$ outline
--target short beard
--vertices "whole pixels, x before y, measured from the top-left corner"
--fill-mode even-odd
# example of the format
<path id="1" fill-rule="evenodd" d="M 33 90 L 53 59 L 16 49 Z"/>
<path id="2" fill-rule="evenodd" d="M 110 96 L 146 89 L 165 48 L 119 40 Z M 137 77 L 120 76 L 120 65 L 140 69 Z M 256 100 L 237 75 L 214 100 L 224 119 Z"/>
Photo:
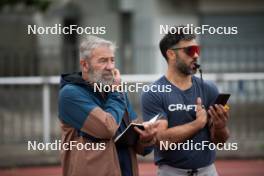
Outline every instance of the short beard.
<path id="1" fill-rule="evenodd" d="M 176 63 L 175 67 L 176 65 L 176 67 L 180 72 L 181 73 L 187 76 L 190 75 L 195 74 L 197 71 L 197 69 L 192 69 L 179 58 L 179 56 L 177 56 Z"/>
<path id="2" fill-rule="evenodd" d="M 92 67 L 91 66 L 88 72 L 88 74 L 89 82 L 98 84 L 102 84 L 103 86 L 108 85 L 112 85 L 114 82 L 114 78 L 113 78 L 109 80 L 104 79 L 102 75 L 102 71 L 97 71 Z"/>

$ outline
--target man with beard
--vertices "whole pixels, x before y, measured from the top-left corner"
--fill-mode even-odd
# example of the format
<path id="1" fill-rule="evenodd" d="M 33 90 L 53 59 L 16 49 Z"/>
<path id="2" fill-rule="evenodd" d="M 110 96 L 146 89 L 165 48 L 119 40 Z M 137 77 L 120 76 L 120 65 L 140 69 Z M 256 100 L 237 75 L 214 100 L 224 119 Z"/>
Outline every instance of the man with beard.
<path id="1" fill-rule="evenodd" d="M 142 94 L 142 108 L 144 120 L 148 120 L 154 115 L 158 113 L 162 114 L 163 118 L 159 120 L 158 131 L 156 135 L 158 141 L 155 150 L 155 164 L 158 165 L 158 175 L 163 176 L 182 176 L 186 175 L 211 176 L 216 176 L 217 174 L 214 164 L 215 156 L 215 151 L 206 146 L 201 147 L 203 143 L 208 144 L 208 142 L 216 144 L 223 143 L 228 139 L 229 135 L 228 129 L 226 125 L 229 117 L 227 110 L 221 105 L 215 105 L 213 104 L 219 93 L 215 85 L 211 82 L 200 79 L 193 75 L 196 73 L 198 65 L 197 64 L 200 52 L 200 48 L 195 39 L 195 34 L 185 34 L 179 25 L 178 30 L 175 34 L 168 33 L 160 40 L 160 49 L 162 54 L 167 61 L 168 67 L 166 74 L 152 84 L 157 85 L 171 85 L 172 91 L 168 93 L 160 93 L 146 92 Z M 163 147 L 166 142 L 170 144 L 173 143 L 177 145 L 177 148 L 170 149 Z M 189 147 L 182 148 L 180 144 L 189 143 Z"/>
<path id="2" fill-rule="evenodd" d="M 62 75 L 59 96 L 59 117 L 61 122 L 62 136 L 62 146 L 67 147 L 62 149 L 62 153 L 61 157 L 64 176 L 85 176 L 89 175 L 104 176 L 134 176 L 138 175 L 138 169 L 136 157 L 136 153 L 142 154 L 146 154 L 152 150 L 145 147 L 153 144 L 153 137 L 155 134 L 152 124 L 144 124 L 145 131 L 140 131 L 140 138 L 138 142 L 135 146 L 119 148 L 115 146 L 114 137 L 122 132 L 130 122 L 136 119 L 136 115 L 125 93 L 114 90 L 107 93 L 103 92 L 99 92 L 94 84 L 110 85 L 117 88 L 121 81 L 119 72 L 115 67 L 115 59 L 114 54 L 115 50 L 115 46 L 112 42 L 94 36 L 90 36 L 80 44 L 80 61 L 81 73 L 67 74 Z M 69 145 L 74 142 L 74 146 Z"/>

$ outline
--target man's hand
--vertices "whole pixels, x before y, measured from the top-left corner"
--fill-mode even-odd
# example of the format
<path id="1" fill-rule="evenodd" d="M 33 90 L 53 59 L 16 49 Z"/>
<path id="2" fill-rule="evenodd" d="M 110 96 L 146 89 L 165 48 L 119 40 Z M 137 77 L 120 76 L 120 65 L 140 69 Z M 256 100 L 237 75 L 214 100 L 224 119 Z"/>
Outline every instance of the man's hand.
<path id="1" fill-rule="evenodd" d="M 212 125 L 210 129 L 212 143 L 213 141 L 215 144 L 222 143 L 226 142 L 229 137 L 229 131 L 227 127 L 227 121 L 229 117 L 229 114 L 227 109 L 226 109 L 221 105 L 214 105 L 214 107 L 210 106 L 208 113 L 210 116 L 210 118 Z"/>
<path id="2" fill-rule="evenodd" d="M 115 69 L 112 70 L 113 78 L 112 90 L 120 91 L 120 86 L 119 86 L 121 83 L 121 76 L 119 70 L 115 68 Z"/>
<path id="3" fill-rule="evenodd" d="M 119 70 L 115 68 L 115 69 L 112 70 L 113 77 L 114 81 L 113 80 L 113 85 L 120 85 L 121 83 L 121 76 Z"/>
<path id="4" fill-rule="evenodd" d="M 158 123 L 153 123 L 145 122 L 144 124 L 143 122 L 144 128 L 144 130 L 142 130 L 136 127 L 134 128 L 136 132 L 138 132 L 140 136 L 139 141 L 142 145 L 146 146 L 150 146 L 155 144 L 156 142 L 156 137 L 155 137 L 157 133 L 157 131 Z"/>
<path id="5" fill-rule="evenodd" d="M 202 105 L 202 101 L 200 97 L 198 97 L 197 100 L 196 116 L 196 120 L 199 125 L 200 128 L 204 128 L 205 124 L 206 126 L 207 120 L 207 114 L 205 110 L 206 109 L 203 109 Z"/>
<path id="6" fill-rule="evenodd" d="M 222 129 L 226 127 L 227 121 L 229 119 L 229 115 L 228 110 L 227 110 L 221 105 L 219 105 L 215 104 L 214 107 L 212 106 L 211 105 L 208 111 L 209 114 L 211 118 L 213 125 L 214 128 L 217 129 Z"/>

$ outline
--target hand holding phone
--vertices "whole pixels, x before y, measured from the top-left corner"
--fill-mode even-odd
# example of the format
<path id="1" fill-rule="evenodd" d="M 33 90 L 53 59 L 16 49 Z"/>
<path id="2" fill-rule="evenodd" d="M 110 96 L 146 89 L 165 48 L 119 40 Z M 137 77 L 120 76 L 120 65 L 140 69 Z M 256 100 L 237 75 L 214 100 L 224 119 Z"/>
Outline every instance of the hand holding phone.
<path id="1" fill-rule="evenodd" d="M 228 100 L 231 95 L 232 94 L 222 93 L 220 94 L 219 94 L 214 103 L 215 104 L 217 104 L 225 106 L 226 105 Z"/>
<path id="2" fill-rule="evenodd" d="M 208 112 L 207 110 L 209 117 L 209 126 L 213 126 L 215 130 L 216 129 L 224 129 L 229 118 L 229 114 L 228 111 L 229 107 L 227 106 L 227 102 L 230 96 L 230 94 L 219 94 L 217 98 L 215 99 L 214 104 L 213 106 L 210 106 Z"/>

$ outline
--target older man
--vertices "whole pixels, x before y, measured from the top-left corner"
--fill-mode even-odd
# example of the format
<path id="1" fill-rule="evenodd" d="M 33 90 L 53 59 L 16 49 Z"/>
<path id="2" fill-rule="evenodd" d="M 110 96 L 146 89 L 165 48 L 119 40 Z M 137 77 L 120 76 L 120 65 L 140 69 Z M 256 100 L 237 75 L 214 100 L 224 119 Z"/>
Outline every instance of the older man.
<path id="1" fill-rule="evenodd" d="M 89 175 L 106 176 L 116 176 L 120 175 L 129 176 L 133 176 L 138 175 L 138 170 L 136 157 L 136 153 L 145 154 L 152 151 L 144 148 L 152 139 L 154 135 L 153 125 L 145 125 L 145 131 L 141 131 L 140 139 L 135 146 L 127 147 L 116 147 L 113 139 L 116 135 L 121 133 L 131 121 L 136 120 L 136 115 L 131 106 L 126 94 L 115 90 L 111 91 L 107 93 L 101 92 L 96 88 L 95 84 L 114 87 L 113 89 L 119 87 L 114 85 L 120 85 L 120 76 L 119 72 L 115 67 L 115 45 L 110 41 L 93 36 L 90 36 L 80 44 L 80 62 L 81 72 L 73 74 L 64 74 L 61 78 L 61 84 L 59 96 L 59 117 L 61 122 L 62 136 L 62 144 L 65 146 L 75 141 L 74 146 L 68 150 L 64 149 L 62 153 L 63 176 L 85 176 Z M 81 147 L 86 145 L 86 149 Z"/>

